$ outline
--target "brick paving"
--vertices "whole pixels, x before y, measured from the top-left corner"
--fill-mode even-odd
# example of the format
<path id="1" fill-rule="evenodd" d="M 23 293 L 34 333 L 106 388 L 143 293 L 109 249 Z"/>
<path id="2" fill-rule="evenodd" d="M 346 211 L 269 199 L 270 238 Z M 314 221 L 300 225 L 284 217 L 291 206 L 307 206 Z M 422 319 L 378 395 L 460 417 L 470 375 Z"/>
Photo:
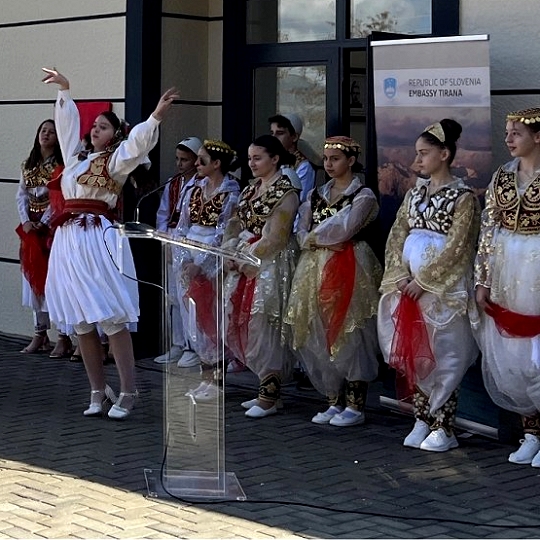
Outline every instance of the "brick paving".
<path id="1" fill-rule="evenodd" d="M 324 406 L 321 397 L 312 390 L 297 390 L 293 384 L 284 389 L 285 408 L 277 415 L 260 420 L 247 419 L 238 403 L 255 396 L 256 382 L 250 373 L 230 374 L 226 384 L 227 470 L 235 472 L 247 496 L 247 501 L 200 503 L 148 497 L 143 469 L 160 467 L 163 454 L 163 376 L 160 368 L 149 359 L 137 360 L 137 378 L 141 398 L 132 417 L 122 423 L 81 416 L 89 395 L 83 365 L 41 356 L 18 354 L 27 339 L 0 334 L 0 475 L 0 538 L 463 538 L 540 538 L 538 499 L 540 492 L 540 469 L 507 463 L 507 455 L 514 447 L 477 435 L 460 433 L 460 448 L 441 455 L 404 448 L 401 443 L 411 424 L 411 418 L 379 406 L 377 383 L 370 388 L 366 425 L 343 428 L 310 424 L 310 417 Z M 118 388 L 115 366 L 106 366 L 114 388 Z"/>

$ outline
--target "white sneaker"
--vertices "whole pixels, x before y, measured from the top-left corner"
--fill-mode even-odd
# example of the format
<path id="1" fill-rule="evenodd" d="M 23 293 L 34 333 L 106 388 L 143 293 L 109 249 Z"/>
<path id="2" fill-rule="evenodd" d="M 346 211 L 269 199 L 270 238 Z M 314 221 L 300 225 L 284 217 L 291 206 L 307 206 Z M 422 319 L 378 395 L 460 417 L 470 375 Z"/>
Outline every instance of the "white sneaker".
<path id="1" fill-rule="evenodd" d="M 155 358 L 154 357 L 154 362 L 159 364 L 163 364 L 170 363 L 178 361 L 181 357 L 184 351 L 180 346 L 173 345 L 170 350 L 163 354 Z"/>
<path id="2" fill-rule="evenodd" d="M 517 464 L 532 464 L 533 459 L 540 450 L 540 440 L 537 436 L 525 432 L 524 439 L 520 440 L 521 445 L 519 449 L 509 455 L 508 461 Z M 540 466 L 540 462 L 539 464 L 536 466 Z"/>
<path id="3" fill-rule="evenodd" d="M 254 398 L 254 399 L 242 402 L 241 407 L 248 410 L 254 406 L 255 406 L 259 404 L 259 402 L 258 398 Z M 280 397 L 278 400 L 277 398 L 276 405 L 277 409 L 283 409 L 284 407 L 283 401 Z"/>
<path id="4" fill-rule="evenodd" d="M 195 389 L 190 389 L 187 393 L 186 391 L 185 396 L 193 396 L 198 393 L 201 392 L 205 391 L 209 384 L 211 384 L 206 381 L 202 381 Z"/>
<path id="5" fill-rule="evenodd" d="M 540 468 L 540 450 L 535 456 L 532 461 L 531 463 L 532 467 L 536 468 Z"/>
<path id="6" fill-rule="evenodd" d="M 335 426 L 346 426 L 359 425 L 364 424 L 365 420 L 365 416 L 363 411 L 358 411 L 353 409 L 347 406 L 344 411 L 335 415 L 329 420 L 329 424 Z"/>
<path id="7" fill-rule="evenodd" d="M 338 406 L 331 406 L 324 412 L 320 412 L 315 415 L 311 421 L 316 424 L 329 424 L 331 419 L 337 414 L 340 414 L 343 410 L 343 408 Z"/>
<path id="8" fill-rule="evenodd" d="M 248 410 L 253 407 L 253 406 L 258 405 L 258 398 L 253 398 L 255 399 L 248 400 L 241 403 L 241 407 Z"/>
<path id="9" fill-rule="evenodd" d="M 198 355 L 194 351 L 186 350 L 178 361 L 177 366 L 181 368 L 186 368 L 198 366 L 200 363 L 200 359 Z"/>
<path id="10" fill-rule="evenodd" d="M 442 427 L 431 432 L 420 445 L 420 449 L 428 451 L 439 452 L 443 452 L 459 446 L 457 439 L 453 433 L 449 437 Z"/>
<path id="11" fill-rule="evenodd" d="M 207 383 L 204 388 L 195 390 L 193 396 L 196 402 L 209 402 L 213 401 L 217 398 L 220 391 L 217 385 L 211 383 Z"/>
<path id="12" fill-rule="evenodd" d="M 277 406 L 275 405 L 268 409 L 264 409 L 258 405 L 255 405 L 245 412 L 245 416 L 253 418 L 262 418 L 268 416 L 273 415 L 277 413 Z"/>
<path id="13" fill-rule="evenodd" d="M 420 448 L 421 444 L 427 437 L 430 433 L 430 429 L 428 424 L 422 420 L 417 419 L 412 430 L 411 431 L 404 440 L 403 446 L 414 448 Z"/>

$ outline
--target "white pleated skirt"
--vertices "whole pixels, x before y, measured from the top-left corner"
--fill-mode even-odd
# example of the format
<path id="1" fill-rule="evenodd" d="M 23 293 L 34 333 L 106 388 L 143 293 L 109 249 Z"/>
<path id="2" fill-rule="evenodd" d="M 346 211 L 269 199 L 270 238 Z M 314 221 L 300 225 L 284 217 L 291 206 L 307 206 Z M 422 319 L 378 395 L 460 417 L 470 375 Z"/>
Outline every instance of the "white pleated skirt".
<path id="1" fill-rule="evenodd" d="M 102 224 L 97 226 L 89 224 L 84 228 L 74 221 L 68 222 L 56 230 L 50 255 L 48 272 L 45 291 L 50 319 L 59 327 L 68 328 L 84 322 L 89 323 L 126 324 L 130 330 L 134 330 L 139 314 L 138 283 L 132 279 L 136 277 L 135 268 L 128 238 L 118 236 L 118 229 L 108 228 L 113 224 L 103 216 L 99 216 Z"/>

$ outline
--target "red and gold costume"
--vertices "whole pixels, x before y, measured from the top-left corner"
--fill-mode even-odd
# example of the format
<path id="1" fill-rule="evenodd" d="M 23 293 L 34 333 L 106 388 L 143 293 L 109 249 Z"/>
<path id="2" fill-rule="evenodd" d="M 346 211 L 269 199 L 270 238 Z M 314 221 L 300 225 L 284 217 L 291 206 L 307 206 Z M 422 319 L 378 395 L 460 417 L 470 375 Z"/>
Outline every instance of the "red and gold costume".
<path id="1" fill-rule="evenodd" d="M 273 401 L 279 397 L 279 373 L 286 378 L 289 374 L 292 366 L 292 360 L 287 348 L 283 321 L 297 256 L 297 245 L 291 231 L 298 208 L 298 190 L 294 188 L 289 178 L 278 172 L 268 183 L 265 188 L 261 190 L 261 180 L 257 179 L 241 193 L 236 214 L 229 222 L 224 239 L 224 246 L 237 249 L 255 256 L 261 260 L 261 268 L 241 268 L 228 274 L 226 281 L 226 303 L 229 311 L 228 318 L 227 345 L 237 359 L 246 364 L 248 368 L 258 375 L 261 381 L 259 398 L 267 398 Z"/>
<path id="2" fill-rule="evenodd" d="M 354 176 L 349 186 L 338 196 L 331 197 L 334 180 L 311 191 L 306 202 L 300 207 L 297 236 L 302 251 L 292 286 L 286 319 L 292 334 L 292 345 L 315 388 L 329 399 L 330 405 L 347 405 L 361 411 L 364 407 L 368 382 L 376 378 L 378 371 L 377 352 L 376 315 L 379 298 L 378 289 L 382 275 L 382 268 L 371 248 L 362 237 L 362 230 L 377 217 L 379 207 L 375 195 L 358 176 Z M 343 248 L 336 251 L 331 248 L 339 244 Z"/>

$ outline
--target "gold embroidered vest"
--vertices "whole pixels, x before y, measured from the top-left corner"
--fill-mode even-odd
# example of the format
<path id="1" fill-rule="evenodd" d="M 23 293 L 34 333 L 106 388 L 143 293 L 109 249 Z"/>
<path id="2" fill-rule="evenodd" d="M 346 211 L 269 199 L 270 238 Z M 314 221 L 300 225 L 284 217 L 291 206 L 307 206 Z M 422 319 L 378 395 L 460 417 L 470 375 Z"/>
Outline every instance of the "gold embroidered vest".
<path id="1" fill-rule="evenodd" d="M 21 167 L 24 183 L 27 189 L 42 187 L 46 187 L 51 179 L 53 172 L 58 164 L 53 156 L 31 169 L 26 169 L 24 162 Z M 39 196 L 31 192 L 27 192 L 28 198 L 28 209 L 30 212 L 43 213 L 49 205 L 49 196 L 48 191 Z"/>
<path id="2" fill-rule="evenodd" d="M 352 204 L 353 201 L 356 196 L 365 186 L 362 186 L 349 195 L 342 195 L 337 201 L 332 204 L 328 203 L 319 193 L 318 189 L 315 189 L 312 194 L 311 200 L 312 220 L 312 228 L 318 225 L 344 208 Z"/>
<path id="3" fill-rule="evenodd" d="M 21 167 L 23 178 L 26 188 L 46 187 L 51 178 L 52 174 L 58 164 L 54 157 L 48 159 L 31 169 L 26 169 L 24 162 Z"/>
<path id="4" fill-rule="evenodd" d="M 453 218 L 457 199 L 463 194 L 467 192 L 472 192 L 472 189 L 465 187 L 444 187 L 439 190 L 428 198 L 427 197 L 428 186 L 424 185 L 412 188 L 408 211 L 408 221 L 410 229 L 425 229 L 444 234 L 448 234 L 453 222 Z"/>
<path id="5" fill-rule="evenodd" d="M 108 164 L 112 155 L 110 152 L 105 154 L 101 155 L 91 161 L 89 168 L 84 174 L 80 175 L 77 179 L 78 184 L 95 188 L 103 188 L 117 195 L 119 195 L 122 190 L 122 186 L 116 183 L 111 177 L 108 172 Z"/>
<path id="6" fill-rule="evenodd" d="M 255 182 L 245 188 L 240 196 L 238 207 L 238 215 L 244 226 L 244 228 L 256 235 L 261 235 L 265 222 L 271 215 L 275 207 L 287 193 L 291 191 L 300 192 L 292 184 L 290 180 L 287 176 L 281 176 L 261 196 L 252 199 L 261 181 Z"/>
<path id="7" fill-rule="evenodd" d="M 192 224 L 197 224 L 212 227 L 217 227 L 218 223 L 218 219 L 222 211 L 224 202 L 228 193 L 221 193 L 217 194 L 209 200 L 205 202 L 203 195 L 203 190 L 201 186 L 196 186 L 192 191 L 189 206 L 190 220 Z"/>
<path id="8" fill-rule="evenodd" d="M 517 173 L 506 171 L 500 167 L 497 172 L 494 182 L 494 195 L 497 208 L 499 209 L 501 226 L 513 232 L 517 232 L 521 234 L 537 234 L 540 230 L 540 176 L 537 176 L 520 197 L 517 186 Z"/>

